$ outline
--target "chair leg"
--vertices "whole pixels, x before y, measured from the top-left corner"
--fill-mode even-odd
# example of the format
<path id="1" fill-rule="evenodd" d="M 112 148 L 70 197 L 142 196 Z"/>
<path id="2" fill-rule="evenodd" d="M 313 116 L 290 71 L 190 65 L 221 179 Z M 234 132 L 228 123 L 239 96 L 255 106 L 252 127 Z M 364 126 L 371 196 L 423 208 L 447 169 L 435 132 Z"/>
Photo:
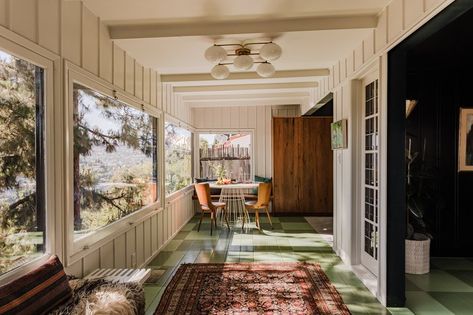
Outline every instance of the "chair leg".
<path id="1" fill-rule="evenodd" d="M 211 222 L 210 229 L 210 235 L 212 235 L 213 231 L 213 226 L 214 214 L 211 210 L 211 220 L 210 224 Z"/>
<path id="2" fill-rule="evenodd" d="M 224 208 L 226 207 L 222 208 L 224 218 L 228 229 L 230 230 L 230 228 L 227 215 L 226 208 Z"/>
<path id="3" fill-rule="evenodd" d="M 247 211 L 245 208 L 245 213 L 243 214 L 242 221 L 242 232 L 244 231 L 244 227 L 246 219 Z"/>
<path id="4" fill-rule="evenodd" d="M 261 230 L 259 218 L 259 212 L 257 209 L 255 212 L 255 217 L 256 225 L 259 230 Z"/>
<path id="5" fill-rule="evenodd" d="M 204 212 L 202 209 L 201 213 L 200 222 L 199 220 L 198 229 L 198 233 L 200 230 L 201 224 L 204 216 Z"/>
<path id="6" fill-rule="evenodd" d="M 272 229 L 273 229 L 273 227 L 271 219 L 268 208 L 265 208 L 265 211 L 267 215 L 268 219 Z"/>
<path id="7" fill-rule="evenodd" d="M 217 231 L 218 230 L 217 221 L 217 214 L 215 211 L 214 216 L 214 222 L 215 230 Z"/>

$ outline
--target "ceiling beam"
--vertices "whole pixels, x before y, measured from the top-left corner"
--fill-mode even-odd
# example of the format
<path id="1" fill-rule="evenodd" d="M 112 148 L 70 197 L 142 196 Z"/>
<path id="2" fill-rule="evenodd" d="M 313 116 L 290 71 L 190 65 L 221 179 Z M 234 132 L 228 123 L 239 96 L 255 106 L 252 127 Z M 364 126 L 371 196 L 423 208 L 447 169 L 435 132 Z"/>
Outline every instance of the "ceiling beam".
<path id="1" fill-rule="evenodd" d="M 184 103 L 192 108 L 201 107 L 216 107 L 247 106 L 258 106 L 281 105 L 300 105 L 308 101 L 308 98 L 275 98 L 273 99 L 252 99 L 254 100 L 248 99 L 242 104 L 241 100 L 226 100 L 210 101 Z"/>
<path id="2" fill-rule="evenodd" d="M 377 26 L 378 18 L 376 14 L 359 14 L 355 15 L 346 15 L 290 18 L 268 18 L 263 20 L 249 19 L 245 20 L 221 21 L 195 21 L 191 22 L 153 23 L 115 24 L 109 26 L 110 35 L 112 39 L 126 39 L 149 38 L 171 37 L 186 36 L 211 36 L 231 34 L 270 33 L 271 34 L 284 32 L 303 31 L 329 30 L 374 28 Z"/>
<path id="3" fill-rule="evenodd" d="M 292 70 L 278 71 L 270 78 L 263 78 L 259 76 L 256 72 L 241 72 L 231 73 L 227 79 L 223 80 L 217 80 L 208 73 L 182 74 L 175 74 L 161 75 L 161 82 L 180 82 L 203 81 L 212 81 L 216 83 L 223 84 L 232 80 L 244 80 L 253 79 L 251 80 L 259 79 L 264 80 L 282 78 L 298 78 L 317 77 L 328 76 L 330 73 L 329 69 L 311 69 L 307 70 Z"/>
<path id="4" fill-rule="evenodd" d="M 173 88 L 174 93 L 183 94 L 192 94 L 223 92 L 247 91 L 256 90 L 280 90 L 307 89 L 314 88 L 318 87 L 318 82 L 295 82 L 293 83 L 279 83 L 257 84 L 244 84 L 222 85 L 194 86 L 177 86 Z"/>
<path id="5" fill-rule="evenodd" d="M 196 102 L 213 101 L 228 101 L 232 100 L 236 101 L 266 99 L 266 100 L 273 99 L 293 99 L 306 98 L 310 97 L 310 93 L 306 92 L 289 92 L 285 93 L 280 93 L 258 94 L 243 94 L 221 95 L 200 95 L 184 96 L 182 100 L 186 103 Z"/>

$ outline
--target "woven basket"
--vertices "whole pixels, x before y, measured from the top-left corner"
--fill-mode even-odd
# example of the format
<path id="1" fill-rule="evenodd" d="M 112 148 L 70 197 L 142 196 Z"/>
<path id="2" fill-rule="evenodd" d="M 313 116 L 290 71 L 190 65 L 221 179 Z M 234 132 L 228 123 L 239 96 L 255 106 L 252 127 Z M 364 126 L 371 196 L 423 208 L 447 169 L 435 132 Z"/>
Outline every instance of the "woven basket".
<path id="1" fill-rule="evenodd" d="M 429 272 L 430 268 L 430 238 L 425 240 L 405 240 L 405 272 L 409 274 L 424 274 Z"/>

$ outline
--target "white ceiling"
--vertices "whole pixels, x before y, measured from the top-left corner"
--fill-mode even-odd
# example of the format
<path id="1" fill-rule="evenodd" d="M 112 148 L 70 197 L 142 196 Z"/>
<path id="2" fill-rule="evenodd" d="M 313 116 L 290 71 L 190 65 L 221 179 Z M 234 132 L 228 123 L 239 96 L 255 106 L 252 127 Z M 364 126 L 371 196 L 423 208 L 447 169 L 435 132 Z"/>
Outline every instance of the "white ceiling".
<path id="1" fill-rule="evenodd" d="M 273 62 L 276 70 L 296 70 L 326 68 L 337 61 L 362 40 L 368 36 L 370 30 L 362 29 L 355 29 L 351 30 L 336 30 L 318 31 L 290 32 L 279 35 L 274 41 L 282 47 L 283 52 L 281 58 Z M 197 73 L 208 73 L 213 66 L 204 58 L 204 51 L 215 42 L 211 37 L 189 36 L 187 37 L 172 37 L 116 40 L 117 44 L 142 63 L 147 66 L 155 69 L 162 74 Z M 220 37 L 219 42 L 233 43 L 237 39 L 241 40 L 263 38 L 260 34 L 238 35 Z"/>
<path id="2" fill-rule="evenodd" d="M 326 73 L 336 61 L 345 56 L 364 39 L 368 37 L 374 26 L 363 24 L 371 18 L 376 24 L 377 14 L 392 0 L 192 0 L 83 0 L 86 6 L 100 17 L 101 21 L 110 26 L 113 36 L 113 29 L 121 29 L 120 36 L 115 37 L 115 43 L 145 66 L 153 68 L 163 75 L 180 75 L 187 78 L 171 84 L 175 87 L 208 86 L 204 91 L 188 92 L 182 96 L 189 106 L 214 106 L 246 103 L 263 104 L 298 104 L 312 102 L 308 94 L 313 95 L 320 77 L 284 76 L 279 78 L 265 79 L 248 78 L 231 82 L 230 78 L 226 80 L 192 79 L 188 78 L 202 78 L 202 74 L 208 74 L 212 67 L 203 56 L 206 49 L 216 42 L 223 43 L 256 39 L 271 39 L 282 47 L 282 57 L 273 63 L 277 71 L 284 71 L 297 74 L 297 70 L 321 69 L 321 73 Z M 219 95 L 218 86 L 241 84 L 258 84 L 267 83 L 289 84 L 287 89 L 275 88 L 268 95 L 268 90 L 253 90 L 243 98 L 242 90 L 226 91 L 223 95 Z M 159 33 L 143 34 L 147 29 L 180 30 L 170 34 Z M 295 83 L 313 82 L 314 88 L 292 89 Z M 236 34 L 238 25 L 250 25 L 254 25 L 246 30 L 252 34 Z M 224 25 L 218 36 L 190 36 L 195 35 L 215 34 L 212 25 Z M 274 34 L 276 20 L 281 21 L 277 26 L 284 31 Z M 191 34 L 196 27 L 201 27 L 204 32 Z M 128 30 L 134 30 L 134 35 L 126 36 Z M 295 24 L 299 23 L 297 28 L 285 28 Z"/>

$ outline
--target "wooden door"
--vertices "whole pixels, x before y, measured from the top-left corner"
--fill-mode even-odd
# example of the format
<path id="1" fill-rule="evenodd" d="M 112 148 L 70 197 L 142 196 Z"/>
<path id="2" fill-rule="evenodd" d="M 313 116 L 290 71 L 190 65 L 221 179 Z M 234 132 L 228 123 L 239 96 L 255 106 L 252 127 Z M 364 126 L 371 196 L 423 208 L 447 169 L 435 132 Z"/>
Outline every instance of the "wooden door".
<path id="1" fill-rule="evenodd" d="M 273 122 L 273 154 L 274 176 L 274 193 L 273 210 L 277 214 L 331 215 L 333 211 L 333 165 L 330 141 L 330 129 L 331 117 L 304 117 L 284 118 L 274 117 Z"/>

